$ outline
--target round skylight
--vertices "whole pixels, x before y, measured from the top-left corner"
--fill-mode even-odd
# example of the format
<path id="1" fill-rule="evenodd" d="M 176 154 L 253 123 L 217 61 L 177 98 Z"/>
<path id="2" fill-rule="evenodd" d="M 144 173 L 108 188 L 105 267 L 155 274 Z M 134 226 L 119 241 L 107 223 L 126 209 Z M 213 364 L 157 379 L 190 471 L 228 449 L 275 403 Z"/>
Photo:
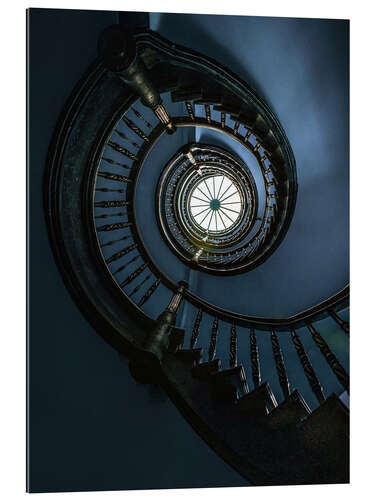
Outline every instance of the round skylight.
<path id="1" fill-rule="evenodd" d="M 190 209 L 191 215 L 195 223 L 203 230 L 209 232 L 215 232 L 228 231 L 235 225 L 239 218 L 243 208 L 243 204 L 238 189 L 229 177 L 222 175 L 218 175 L 202 179 L 195 187 L 190 198 Z"/>

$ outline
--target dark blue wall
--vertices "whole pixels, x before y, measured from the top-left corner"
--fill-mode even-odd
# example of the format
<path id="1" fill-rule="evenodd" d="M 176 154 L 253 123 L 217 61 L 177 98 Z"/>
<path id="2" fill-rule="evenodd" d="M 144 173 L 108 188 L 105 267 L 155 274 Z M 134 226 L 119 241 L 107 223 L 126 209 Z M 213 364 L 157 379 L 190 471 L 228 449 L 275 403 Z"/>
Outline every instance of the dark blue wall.
<path id="1" fill-rule="evenodd" d="M 285 239 L 273 255 L 263 264 L 249 273 L 228 277 L 218 277 L 196 272 L 191 289 L 213 303 L 246 314 L 276 317 L 292 315 L 316 304 L 334 294 L 348 283 L 349 277 L 349 25 L 347 21 L 329 20 L 181 14 L 156 14 L 150 14 L 150 27 L 175 42 L 199 51 L 219 61 L 252 85 L 266 100 L 278 117 L 289 139 L 295 155 L 299 188 L 294 218 Z M 316 407 L 315 398 L 305 377 L 289 334 L 284 332 L 279 338 L 292 388 L 298 388 L 312 408 Z M 314 343 L 307 329 L 302 327 L 298 332 L 327 395 L 342 392 L 342 388 Z M 331 318 L 319 322 L 316 326 L 346 370 L 349 370 L 349 346 L 346 338 Z M 279 401 L 283 399 L 275 368 L 268 332 L 257 332 L 263 380 L 267 380 Z M 238 358 L 244 367 L 251 387 L 249 360 L 248 330 L 238 327 Z M 220 323 L 216 356 L 223 360 L 223 367 L 229 367 L 228 353 L 230 324 Z M 244 159 L 242 149 L 233 141 L 223 141 L 221 133 L 205 132 L 195 139 L 230 148 Z M 159 263 L 165 263 L 164 270 L 175 279 L 180 279 L 181 267 L 168 265 L 174 258 L 165 245 L 157 246 Z M 199 345 L 208 346 L 212 319 L 205 316 L 200 330 Z M 195 313 L 190 305 L 185 305 L 184 327 L 191 332 Z M 346 309 L 342 317 L 349 317 Z"/>
<path id="2" fill-rule="evenodd" d="M 129 374 L 127 363 L 97 335 L 78 310 L 64 286 L 53 259 L 48 240 L 44 220 L 42 200 L 42 179 L 48 145 L 61 108 L 78 80 L 95 56 L 97 36 L 103 28 L 117 21 L 117 13 L 107 12 L 32 9 L 30 15 L 30 91 L 29 238 L 29 412 L 29 487 L 31 491 L 51 491 L 232 486 L 248 484 L 210 450 L 191 429 L 172 404 L 160 392 L 136 384 Z"/>
<path id="3" fill-rule="evenodd" d="M 197 292 L 211 302 L 242 313 L 263 316 L 289 316 L 313 305 L 330 296 L 346 285 L 349 280 L 349 95 L 349 25 L 348 21 L 204 15 L 150 14 L 150 26 L 165 37 L 199 51 L 219 61 L 251 84 L 265 98 L 280 120 L 290 141 L 296 158 L 299 189 L 294 219 L 284 241 L 275 253 L 260 267 L 244 275 L 226 278 L 201 275 L 197 281 Z"/>
<path id="4" fill-rule="evenodd" d="M 42 200 L 42 179 L 47 149 L 60 110 L 75 84 L 94 57 L 97 37 L 103 28 L 118 21 L 116 12 L 103 12 L 32 9 L 30 19 L 30 164 L 29 190 L 30 237 L 29 296 L 30 355 L 29 362 L 30 404 L 30 488 L 34 491 L 222 486 L 245 485 L 244 481 L 215 455 L 193 432 L 174 407 L 161 393 L 136 384 L 129 375 L 127 363 L 95 333 L 79 312 L 65 288 L 52 257 L 44 224 Z M 288 135 L 296 157 L 299 191 L 295 216 L 287 236 L 277 252 L 262 266 L 246 275 L 223 279 L 195 273 L 192 283 L 193 289 L 215 303 L 247 314 L 288 315 L 318 302 L 344 286 L 348 280 L 348 22 L 338 21 L 160 14 L 150 14 L 151 27 L 172 40 L 198 50 L 222 62 L 256 87 L 273 107 Z M 138 194 L 140 223 L 149 248 L 157 253 L 158 261 L 175 280 L 186 277 L 186 270 L 170 252 L 158 233 L 153 214 L 153 193 L 160 170 L 167 159 L 187 138 L 176 138 L 176 144 L 168 141 L 168 150 L 161 144 L 153 159 L 154 183 L 142 184 Z M 280 335 L 280 340 L 292 385 L 299 387 L 310 404 L 313 398 L 289 337 Z M 301 335 L 314 366 L 325 382 L 326 393 L 340 390 L 337 381 L 305 330 Z M 326 319 L 318 326 L 340 360 L 348 370 L 348 348 L 338 330 Z M 268 336 L 260 334 L 258 342 L 264 357 L 263 374 L 281 399 Z M 239 359 L 249 371 L 247 331 L 239 328 Z M 207 346 L 211 324 L 209 318 L 204 318 L 200 341 Z M 218 356 L 227 359 L 228 329 L 218 347 Z M 193 320 L 186 306 L 183 320 L 189 329 Z"/>

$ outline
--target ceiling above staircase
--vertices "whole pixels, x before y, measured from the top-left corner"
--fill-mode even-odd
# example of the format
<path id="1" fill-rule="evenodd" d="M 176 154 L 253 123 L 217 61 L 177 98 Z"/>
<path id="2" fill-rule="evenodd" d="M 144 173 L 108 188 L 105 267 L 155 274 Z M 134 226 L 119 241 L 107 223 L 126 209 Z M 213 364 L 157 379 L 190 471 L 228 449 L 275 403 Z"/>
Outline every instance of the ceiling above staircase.
<path id="1" fill-rule="evenodd" d="M 251 84 L 267 101 L 278 117 L 289 139 L 295 156 L 299 191 L 294 217 L 285 239 L 275 253 L 264 263 L 244 276 L 225 278 L 225 288 L 231 293 L 221 294 L 222 280 L 214 276 L 198 278 L 196 282 L 197 292 L 208 301 L 243 313 L 264 316 L 287 316 L 307 308 L 330 296 L 345 286 L 349 279 L 349 231 L 348 98 L 348 25 L 339 21 L 223 16 L 156 14 L 150 15 L 150 27 L 175 42 L 190 47 L 216 59 Z M 228 142 L 205 130 L 197 133 L 196 141 L 229 147 Z M 244 158 L 240 148 L 232 145 L 232 151 Z M 160 254 L 163 261 L 164 246 L 160 245 Z M 165 256 L 165 262 L 169 262 L 169 257 Z"/>

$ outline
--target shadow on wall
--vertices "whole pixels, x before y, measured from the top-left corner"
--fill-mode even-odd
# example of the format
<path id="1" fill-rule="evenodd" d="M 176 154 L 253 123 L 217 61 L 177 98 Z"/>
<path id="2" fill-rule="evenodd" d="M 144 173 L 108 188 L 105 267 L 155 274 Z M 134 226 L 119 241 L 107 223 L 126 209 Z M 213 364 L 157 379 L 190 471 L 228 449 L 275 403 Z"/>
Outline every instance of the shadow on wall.
<path id="1" fill-rule="evenodd" d="M 46 155 L 52 134 L 61 109 L 77 81 L 96 56 L 97 38 L 104 28 L 117 22 L 117 12 L 55 9 L 30 9 L 29 14 L 29 44 L 30 54 L 29 91 L 30 118 L 29 133 L 30 146 L 29 175 L 29 347 L 29 489 L 34 492 L 161 488 L 243 486 L 249 484 L 216 455 L 199 437 L 171 403 L 157 390 L 138 385 L 131 377 L 125 360 L 96 333 L 79 311 L 65 287 L 52 255 L 44 220 L 43 203 L 43 178 Z"/>
<path id="2" fill-rule="evenodd" d="M 221 33 L 221 37 L 216 37 L 199 24 L 199 20 L 206 19 L 211 18 L 209 23 L 212 23 L 212 18 L 221 18 L 226 16 L 199 15 L 185 14 L 171 14 L 165 15 L 157 13 L 150 13 L 150 28 L 173 41 L 177 43 L 201 52 L 204 46 L 204 54 L 216 60 L 238 75 L 263 98 L 266 98 L 262 91 L 262 87 L 252 73 L 251 68 L 247 68 L 242 64 L 240 59 L 235 56 L 233 50 L 227 48 L 224 44 L 218 41 L 230 35 Z M 239 16 L 231 16 L 232 20 L 243 19 Z M 181 31 L 181 26 L 185 27 Z M 238 51 L 239 55 L 242 52 Z"/>
<path id="3" fill-rule="evenodd" d="M 232 277 L 224 283 L 231 288 L 231 296 L 219 296 L 216 292 L 220 287 L 219 278 L 211 277 L 201 284 L 199 292 L 205 299 L 221 306 L 247 314 L 270 316 L 287 316 L 309 307 L 328 297 L 345 286 L 349 279 L 349 211 L 348 207 L 349 181 L 348 141 L 349 133 L 348 97 L 349 73 L 349 22 L 344 20 L 335 20 L 177 14 L 158 14 L 150 13 L 150 27 L 169 39 L 203 53 L 221 62 L 260 92 L 278 117 L 288 137 L 295 155 L 299 188 L 295 213 L 287 235 L 275 253 L 263 264 L 245 276 Z"/>

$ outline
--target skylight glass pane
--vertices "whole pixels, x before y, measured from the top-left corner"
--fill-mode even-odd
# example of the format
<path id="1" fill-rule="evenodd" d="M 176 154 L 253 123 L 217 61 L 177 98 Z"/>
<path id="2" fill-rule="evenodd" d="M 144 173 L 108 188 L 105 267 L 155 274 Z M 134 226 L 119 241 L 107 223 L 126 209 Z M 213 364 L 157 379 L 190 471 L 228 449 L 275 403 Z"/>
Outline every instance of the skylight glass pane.
<path id="1" fill-rule="evenodd" d="M 225 175 L 213 176 L 202 180 L 195 188 L 190 199 L 190 211 L 194 221 L 205 231 L 210 232 L 226 231 L 236 224 L 242 210 L 242 202 L 237 188 L 233 182 Z"/>

